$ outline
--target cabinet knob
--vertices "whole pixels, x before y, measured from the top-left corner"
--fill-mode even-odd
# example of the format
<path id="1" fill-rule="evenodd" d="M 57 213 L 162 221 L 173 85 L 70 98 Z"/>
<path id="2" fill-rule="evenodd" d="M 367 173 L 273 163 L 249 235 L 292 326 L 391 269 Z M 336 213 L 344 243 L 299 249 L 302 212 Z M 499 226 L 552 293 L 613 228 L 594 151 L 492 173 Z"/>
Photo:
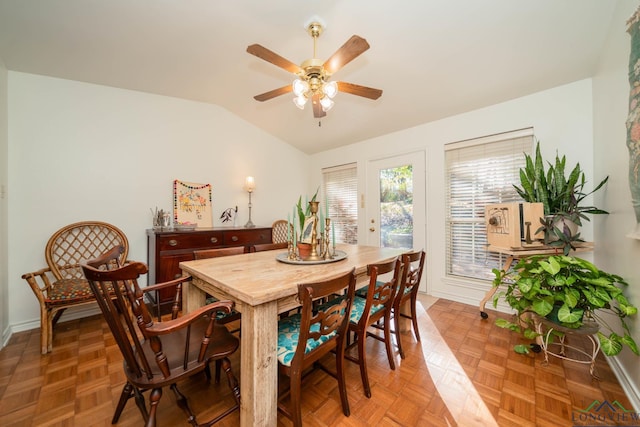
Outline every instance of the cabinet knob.
<path id="1" fill-rule="evenodd" d="M 178 240 L 172 239 L 170 240 L 168 241 L 170 242 L 168 242 L 170 246 L 177 246 L 178 242 L 176 241 Z"/>
<path id="2" fill-rule="evenodd" d="M 211 237 L 210 239 L 211 243 L 217 243 L 218 241 L 219 240 L 215 237 Z"/>
<path id="3" fill-rule="evenodd" d="M 233 235 L 231 239 L 233 242 L 237 242 L 239 239 L 238 237 L 234 235 L 234 237 Z"/>
<path id="4" fill-rule="evenodd" d="M 174 275 L 174 279 L 178 279 L 182 277 L 182 275 L 183 274 L 179 273 Z"/>

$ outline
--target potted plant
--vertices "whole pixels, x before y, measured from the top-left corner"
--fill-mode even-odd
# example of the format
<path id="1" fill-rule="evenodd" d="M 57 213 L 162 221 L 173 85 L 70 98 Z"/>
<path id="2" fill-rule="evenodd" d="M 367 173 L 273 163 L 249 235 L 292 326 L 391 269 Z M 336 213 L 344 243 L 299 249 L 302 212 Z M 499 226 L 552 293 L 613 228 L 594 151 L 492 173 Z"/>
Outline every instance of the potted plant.
<path id="1" fill-rule="evenodd" d="M 514 185 L 515 191 L 527 202 L 538 202 L 543 204 L 545 217 L 541 219 L 541 226 L 535 233 L 542 231 L 544 235 L 544 243 L 551 246 L 562 247 L 566 256 L 571 249 L 575 249 L 574 243 L 582 240 L 579 234 L 578 227 L 582 225 L 582 220 L 590 221 L 587 214 L 608 214 L 608 212 L 593 206 L 583 206 L 584 199 L 604 186 L 608 179 L 608 175 L 591 192 L 585 192 L 586 177 L 578 162 L 567 177 L 565 173 L 566 167 L 566 156 L 560 157 L 556 153 L 555 164 L 548 163 L 548 167 L 546 171 L 540 151 L 540 146 L 538 141 L 534 160 L 530 155 L 525 154 L 526 167 L 520 170 L 520 186 Z"/>
<path id="2" fill-rule="evenodd" d="M 315 202 L 317 198 L 318 190 L 319 192 L 319 186 L 311 200 L 307 200 L 305 206 L 302 205 L 302 199 L 300 195 L 296 205 L 296 209 L 298 218 L 300 225 L 299 230 L 302 230 L 304 227 L 305 220 L 307 216 L 311 215 L 311 207 L 309 202 Z"/>
<path id="3" fill-rule="evenodd" d="M 298 228 L 300 231 L 300 239 L 302 239 L 302 236 L 306 218 L 311 215 L 311 206 L 309 202 L 315 202 L 317 198 L 319 187 L 318 187 L 311 200 L 307 200 L 305 205 L 303 208 L 302 202 L 302 198 L 300 195 L 296 205 L 297 217 L 299 221 L 300 227 Z M 297 243 L 297 247 L 301 258 L 305 259 L 309 257 L 311 253 L 311 243 L 305 243 L 298 239 Z"/>
<path id="4" fill-rule="evenodd" d="M 549 319 L 553 311 L 557 312 L 557 319 L 550 319 L 562 326 L 573 329 L 580 328 L 585 322 L 595 322 L 600 326 L 597 336 L 604 354 L 610 356 L 618 354 L 626 344 L 634 354 L 639 355 L 638 346 L 631 336 L 624 318 L 637 314 L 637 308 L 628 301 L 621 290 L 628 284 L 619 276 L 602 271 L 590 262 L 576 257 L 561 255 L 552 256 L 537 256 L 521 259 L 514 268 L 508 272 L 494 269 L 495 279 L 494 286 L 505 286 L 506 290 L 495 294 L 493 302 L 496 308 L 499 299 L 503 298 L 517 312 L 518 322 L 514 323 L 504 319 L 495 320 L 498 326 L 522 333 L 525 338 L 533 339 L 537 336 L 533 324 L 534 318 L 525 314 L 530 313 Z M 619 335 L 601 314 L 605 312 L 613 314 L 619 321 L 623 336 Z M 515 351 L 521 353 L 529 353 L 529 348 L 525 345 L 517 345 Z"/>

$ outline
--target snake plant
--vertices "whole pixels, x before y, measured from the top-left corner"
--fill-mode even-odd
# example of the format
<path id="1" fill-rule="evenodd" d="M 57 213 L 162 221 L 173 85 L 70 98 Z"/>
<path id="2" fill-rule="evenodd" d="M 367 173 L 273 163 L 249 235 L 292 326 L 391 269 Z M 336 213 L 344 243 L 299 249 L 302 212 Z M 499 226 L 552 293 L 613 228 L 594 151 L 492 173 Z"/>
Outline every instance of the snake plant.
<path id="1" fill-rule="evenodd" d="M 540 146 L 539 141 L 536 145 L 535 158 L 525 153 L 525 167 L 519 170 L 520 185 L 512 185 L 525 202 L 543 203 L 545 218 L 541 218 L 541 226 L 536 232 L 544 231 L 545 243 L 554 246 L 563 247 L 566 256 L 573 247 L 573 243 L 581 240 L 579 234 L 574 234 L 564 225 L 564 221 L 568 220 L 580 226 L 583 220 L 589 221 L 587 214 L 608 214 L 608 212 L 593 206 L 583 206 L 582 204 L 585 198 L 603 187 L 608 182 L 608 176 L 603 179 L 591 192 L 585 192 L 585 186 L 587 182 L 585 174 L 578 162 L 566 176 L 567 165 L 565 156 L 560 157 L 556 152 L 555 163 L 547 162 L 547 170 L 540 152 Z"/>

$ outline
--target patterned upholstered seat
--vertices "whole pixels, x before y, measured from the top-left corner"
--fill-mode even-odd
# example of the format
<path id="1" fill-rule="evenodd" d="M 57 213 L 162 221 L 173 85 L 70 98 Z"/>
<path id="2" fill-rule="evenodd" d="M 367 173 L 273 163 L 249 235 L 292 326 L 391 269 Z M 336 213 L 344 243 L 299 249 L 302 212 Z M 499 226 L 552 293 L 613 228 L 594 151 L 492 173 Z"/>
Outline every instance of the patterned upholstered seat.
<path id="1" fill-rule="evenodd" d="M 45 301 L 50 304 L 55 305 L 62 305 L 66 304 L 70 301 L 75 301 L 80 302 L 86 300 L 90 300 L 94 298 L 93 294 L 86 280 L 80 279 L 73 278 L 69 279 L 64 279 L 54 282 L 47 295 Z"/>
<path id="2" fill-rule="evenodd" d="M 278 328 L 278 338 L 277 355 L 279 363 L 286 366 L 290 366 L 298 345 L 299 335 L 300 337 L 301 314 L 294 314 L 279 321 Z M 309 353 L 336 335 L 337 331 L 331 333 L 326 335 L 320 335 L 318 339 L 308 339 L 305 349 L 305 354 Z M 310 331 L 316 333 L 320 331 L 320 325 L 317 323 L 310 327 Z"/>

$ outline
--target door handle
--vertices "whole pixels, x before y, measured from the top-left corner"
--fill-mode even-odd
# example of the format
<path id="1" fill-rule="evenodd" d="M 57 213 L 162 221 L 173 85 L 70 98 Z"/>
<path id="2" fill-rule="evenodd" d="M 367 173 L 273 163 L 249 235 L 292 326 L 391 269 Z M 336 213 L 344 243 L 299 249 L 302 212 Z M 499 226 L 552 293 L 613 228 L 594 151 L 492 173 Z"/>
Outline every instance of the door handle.
<path id="1" fill-rule="evenodd" d="M 375 228 L 374 227 L 370 227 L 369 230 L 370 232 L 374 232 L 375 230 Z"/>

